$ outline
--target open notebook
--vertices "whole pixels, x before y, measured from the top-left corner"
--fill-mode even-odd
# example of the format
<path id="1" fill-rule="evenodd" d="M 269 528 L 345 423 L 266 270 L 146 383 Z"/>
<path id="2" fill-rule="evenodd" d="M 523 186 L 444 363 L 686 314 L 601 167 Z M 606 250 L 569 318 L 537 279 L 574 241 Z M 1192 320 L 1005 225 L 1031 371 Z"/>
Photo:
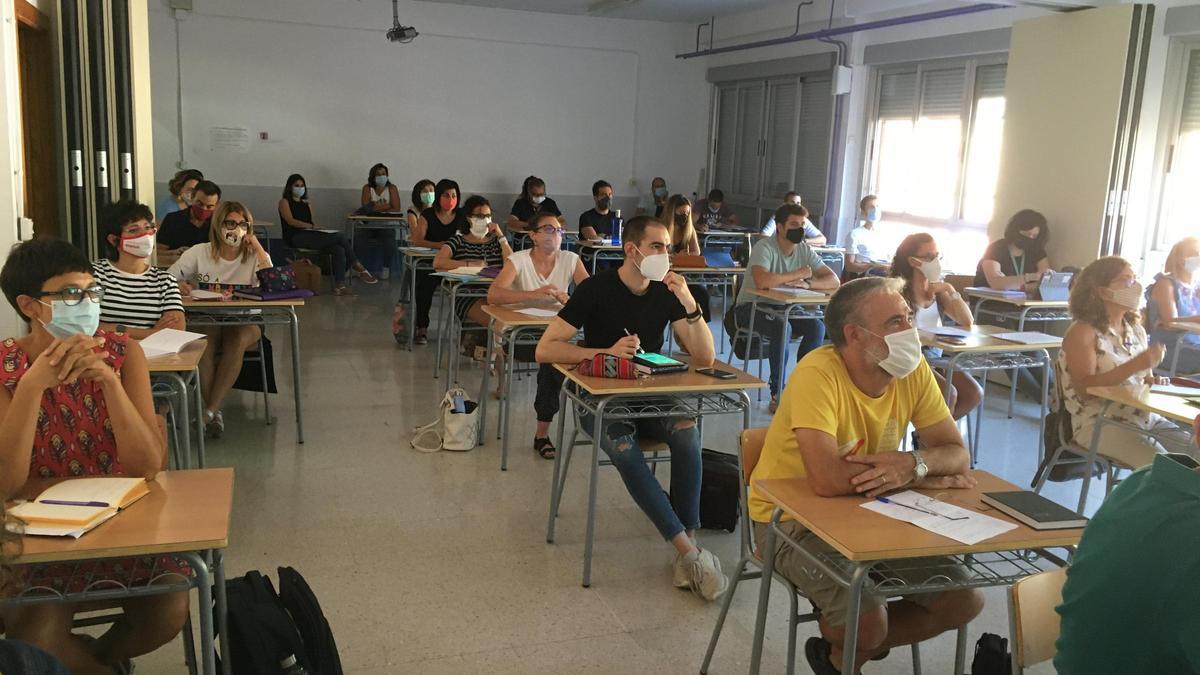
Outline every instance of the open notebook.
<path id="1" fill-rule="evenodd" d="M 24 523 L 24 533 L 30 535 L 78 537 L 114 516 L 121 510 L 148 494 L 149 488 L 145 478 L 105 477 L 91 477 L 67 480 L 45 489 L 35 500 L 21 504 L 9 510 L 9 513 Z"/>
<path id="2" fill-rule="evenodd" d="M 206 338 L 205 334 L 166 328 L 158 331 L 139 342 L 147 358 L 151 358 L 176 354 L 189 344 Z"/>

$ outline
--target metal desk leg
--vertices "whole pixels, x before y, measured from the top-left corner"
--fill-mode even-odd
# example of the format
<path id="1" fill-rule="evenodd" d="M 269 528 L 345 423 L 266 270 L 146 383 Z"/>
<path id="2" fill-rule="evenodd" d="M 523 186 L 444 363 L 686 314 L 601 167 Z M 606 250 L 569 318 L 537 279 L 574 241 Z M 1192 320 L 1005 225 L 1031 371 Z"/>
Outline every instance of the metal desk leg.
<path id="1" fill-rule="evenodd" d="M 498 427 L 501 437 L 502 462 L 501 467 L 502 471 L 507 471 L 507 461 L 509 442 L 509 417 L 511 406 L 509 398 L 515 367 L 515 349 L 517 340 L 521 332 L 519 328 L 515 328 L 509 334 L 508 339 L 504 378 L 501 388 L 501 395 L 499 412 Z"/>
<path id="2" fill-rule="evenodd" d="M 965 664 L 967 644 L 967 638 L 966 623 L 957 630 L 956 639 L 955 666 L 953 671 L 954 675 L 963 675 L 965 668 Z"/>
<path id="3" fill-rule="evenodd" d="M 209 567 L 203 556 L 193 552 L 177 554 L 187 560 L 192 569 L 197 581 L 197 599 L 199 616 L 200 620 L 202 671 L 205 675 L 216 675 L 214 643 L 213 604 L 213 582 Z"/>
<path id="4" fill-rule="evenodd" d="M 482 446 L 486 430 L 488 391 L 490 369 L 485 368 L 481 380 L 481 388 L 479 396 L 479 420 L 476 443 Z M 489 320 L 488 330 L 486 334 L 487 344 L 486 348 L 487 362 L 491 362 L 493 355 L 493 349 L 494 333 L 496 321 L 494 317 Z M 502 470 L 504 469 L 502 459 Z"/>
<path id="5" fill-rule="evenodd" d="M 754 329 L 758 304 L 757 295 L 752 302 L 752 307 L 748 329 L 749 333 L 746 348 L 746 357 L 743 361 L 743 370 L 749 373 L 749 359 L 753 354 L 752 348 L 755 335 Z M 762 355 L 762 351 L 764 347 L 764 341 L 760 338 L 760 360 Z M 756 394 L 757 400 L 761 402 L 761 388 L 759 388 Z M 759 372 L 761 373 L 761 367 Z"/>
<path id="6" fill-rule="evenodd" d="M 446 282 L 443 281 L 435 292 L 439 295 L 438 299 L 439 305 L 439 322 L 440 326 L 437 338 L 437 344 L 434 379 L 436 379 L 440 376 L 443 350 L 443 344 L 448 338 L 449 329 L 447 324 L 448 318 L 448 314 L 445 310 L 445 304 Z"/>
<path id="7" fill-rule="evenodd" d="M 206 468 L 206 453 L 204 433 L 204 408 L 200 380 L 200 375 L 198 365 L 192 372 L 191 376 L 195 387 L 195 406 L 198 460 L 198 468 Z"/>
<path id="8" fill-rule="evenodd" d="M 945 401 L 948 407 L 950 404 L 950 395 L 953 385 L 953 376 L 956 364 L 962 353 L 960 352 L 952 355 L 948 361 L 944 371 L 944 375 L 946 383 Z M 972 429 L 969 428 L 966 440 L 968 447 L 970 458 L 970 464 L 971 468 L 975 467 L 977 463 L 977 446 L 971 442 L 971 433 Z M 951 414 L 953 417 L 953 409 L 950 409 Z"/>
<path id="9" fill-rule="evenodd" d="M 302 388 L 300 368 L 300 340 L 297 315 L 294 307 L 289 307 L 289 320 L 291 333 L 293 384 L 298 444 L 304 444 L 304 438 L 302 416 Z"/>
<path id="10" fill-rule="evenodd" d="M 419 263 L 419 259 L 414 258 L 410 266 L 410 296 L 408 330 L 409 334 L 408 345 L 408 350 L 413 352 L 415 341 L 415 335 L 417 316 L 417 280 Z"/>
<path id="11" fill-rule="evenodd" d="M 1049 380 L 1051 376 L 1051 365 L 1050 356 L 1047 349 L 1041 349 L 1040 352 L 1044 358 L 1042 390 L 1041 403 L 1041 414 L 1039 418 L 1038 451 L 1038 466 L 1040 466 L 1044 458 L 1046 450 L 1045 445 L 1045 422 L 1048 412 Z"/>
<path id="12" fill-rule="evenodd" d="M 842 672 L 854 673 L 855 658 L 857 649 L 858 629 L 860 615 L 863 587 L 867 579 L 869 565 L 857 564 L 852 575 L 847 602 L 847 614 L 843 647 L 843 659 Z"/>
<path id="13" fill-rule="evenodd" d="M 555 455 L 554 463 L 550 506 L 547 530 L 547 543 L 554 543 L 556 517 L 558 508 L 560 475 L 563 471 L 562 462 L 566 450 L 562 443 L 564 439 L 567 398 L 566 390 L 569 380 L 565 380 L 560 391 L 560 405 L 556 444 L 557 451 Z M 565 475 L 560 479 L 565 481 Z"/>
<path id="14" fill-rule="evenodd" d="M 751 675 L 758 675 L 761 665 L 766 620 L 769 607 L 769 598 L 771 585 L 773 580 L 774 562 L 776 555 L 776 530 L 783 512 L 777 506 L 768 525 L 763 555 L 761 582 L 752 643 L 752 651 L 749 671 Z"/>
<path id="15" fill-rule="evenodd" d="M 161 373 L 172 382 L 171 387 L 177 391 L 180 403 L 180 409 L 183 419 L 178 425 L 182 430 L 181 439 L 181 454 L 184 465 L 177 468 L 184 469 L 192 468 L 191 446 L 190 439 L 191 430 L 190 426 L 189 387 L 181 375 L 175 372 Z"/>
<path id="16" fill-rule="evenodd" d="M 1010 394 L 1008 414 L 1009 420 L 1013 417 L 1017 387 L 1017 383 L 1019 378 L 1020 368 L 1013 369 L 1012 381 L 1010 387 Z M 1017 332 L 1024 331 L 1025 320 L 1029 309 L 1026 307 L 1021 310 L 1019 318 Z"/>
<path id="17" fill-rule="evenodd" d="M 223 551 L 218 549 L 213 551 L 214 567 L 215 601 L 217 633 L 220 637 L 220 655 L 223 675 L 231 675 L 231 663 L 228 652 L 229 648 L 228 644 L 229 640 L 228 621 L 224 565 L 223 564 Z"/>
<path id="18" fill-rule="evenodd" d="M 590 469 L 587 522 L 585 540 L 583 587 L 590 587 L 590 581 L 594 539 L 596 496 L 598 480 L 600 444 L 606 405 L 609 399 L 603 399 L 597 405 L 593 427 L 592 450 Z"/>

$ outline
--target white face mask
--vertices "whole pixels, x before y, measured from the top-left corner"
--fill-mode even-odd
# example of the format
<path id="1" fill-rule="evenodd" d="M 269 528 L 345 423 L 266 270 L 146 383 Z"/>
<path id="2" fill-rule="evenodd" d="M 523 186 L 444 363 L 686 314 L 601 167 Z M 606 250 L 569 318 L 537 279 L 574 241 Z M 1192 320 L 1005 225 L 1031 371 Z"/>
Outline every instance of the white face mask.
<path id="1" fill-rule="evenodd" d="M 1200 271 L 1200 256 L 1192 256 L 1194 257 L 1189 257 L 1184 260 L 1184 269 L 1189 273 L 1195 274 L 1196 272 Z"/>
<path id="2" fill-rule="evenodd" d="M 147 258 L 153 253 L 155 242 L 155 234 L 148 233 L 143 235 L 135 237 L 122 238 L 120 241 L 121 250 L 129 254 L 139 258 Z"/>
<path id="3" fill-rule="evenodd" d="M 545 201 L 546 197 L 545 195 L 539 195 L 531 198 L 532 203 L 536 205 L 540 205 Z"/>
<path id="4" fill-rule="evenodd" d="M 918 367 L 922 359 L 921 344 L 917 329 L 913 328 L 884 336 L 880 336 L 870 331 L 872 335 L 883 338 L 888 348 L 888 355 L 879 361 L 879 366 L 895 378 L 900 379 L 909 375 Z"/>
<path id="5" fill-rule="evenodd" d="M 470 225 L 470 234 L 478 238 L 483 238 L 488 234 L 489 224 L 489 218 L 474 217 L 469 219 Z"/>
<path id="6" fill-rule="evenodd" d="M 650 281 L 656 281 L 661 282 L 670 270 L 670 256 L 666 253 L 647 255 L 643 254 L 639 251 L 642 256 L 642 260 L 638 267 L 641 274 Z"/>
<path id="7" fill-rule="evenodd" d="M 239 246 L 242 242 L 246 232 L 243 228 L 239 228 L 232 230 L 223 230 L 223 240 L 228 244 L 232 246 Z"/>
<path id="8" fill-rule="evenodd" d="M 1136 310 L 1140 308 L 1143 294 L 1143 287 L 1139 282 L 1135 281 L 1132 285 L 1126 288 L 1118 290 L 1109 289 L 1110 301 L 1121 306 L 1132 310 Z"/>
<path id="9" fill-rule="evenodd" d="M 930 282 L 940 282 L 942 275 L 941 261 L 937 259 L 930 261 L 921 261 L 917 268 L 926 279 Z"/>

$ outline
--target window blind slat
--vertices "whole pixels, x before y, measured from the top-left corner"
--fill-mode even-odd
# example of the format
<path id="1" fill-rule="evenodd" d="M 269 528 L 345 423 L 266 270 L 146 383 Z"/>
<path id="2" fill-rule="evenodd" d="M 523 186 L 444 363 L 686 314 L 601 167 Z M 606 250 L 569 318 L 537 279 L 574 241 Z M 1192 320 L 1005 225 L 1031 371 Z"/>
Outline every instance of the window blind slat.
<path id="1" fill-rule="evenodd" d="M 965 83 L 965 68 L 934 70 L 924 71 L 922 81 L 921 117 L 962 115 L 963 105 L 963 94 Z"/>
<path id="2" fill-rule="evenodd" d="M 1180 121 L 1180 133 L 1200 130 L 1200 49 L 1195 49 L 1190 52 L 1187 65 L 1187 72 L 1183 100 L 1183 106 Z"/>
<path id="3" fill-rule="evenodd" d="M 1006 64 L 999 64 L 977 67 L 976 72 L 976 99 L 1003 97 L 1005 92 L 1006 70 Z"/>
<path id="4" fill-rule="evenodd" d="M 736 136 L 737 98 L 737 86 L 720 87 L 718 91 L 719 100 L 718 117 L 717 148 L 714 162 L 713 181 L 714 185 L 732 185 Z"/>
<path id="5" fill-rule="evenodd" d="M 783 194 L 792 189 L 794 163 L 797 144 L 795 133 L 797 110 L 797 96 L 799 92 L 799 82 L 772 82 L 770 86 L 768 148 L 769 155 L 763 196 L 782 198 Z"/>
<path id="6" fill-rule="evenodd" d="M 879 110 L 879 118 L 912 118 L 916 100 L 916 72 L 911 72 L 883 74 L 880 79 Z"/>
<path id="7" fill-rule="evenodd" d="M 759 142 L 761 138 L 764 90 L 763 85 L 740 87 L 738 91 L 739 104 L 738 109 L 738 128 L 737 171 L 732 189 L 734 194 L 757 197 L 760 174 Z"/>
<path id="8" fill-rule="evenodd" d="M 804 204 L 816 214 L 823 214 L 825 210 L 824 200 L 828 167 L 830 132 L 832 113 L 832 82 L 828 80 L 805 80 L 801 92 L 800 121 L 800 140 L 797 152 L 796 175 L 796 191 L 800 193 Z"/>

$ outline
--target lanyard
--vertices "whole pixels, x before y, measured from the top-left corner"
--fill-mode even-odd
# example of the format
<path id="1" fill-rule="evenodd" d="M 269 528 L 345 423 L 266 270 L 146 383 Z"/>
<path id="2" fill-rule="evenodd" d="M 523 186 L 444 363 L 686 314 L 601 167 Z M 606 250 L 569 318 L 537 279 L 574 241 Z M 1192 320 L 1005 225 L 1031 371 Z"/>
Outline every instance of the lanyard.
<path id="1" fill-rule="evenodd" d="M 1015 271 L 1015 276 L 1024 276 L 1024 267 L 1026 256 L 1024 253 L 1020 258 L 1020 264 L 1018 265 L 1016 256 L 1015 258 L 1010 251 L 1009 253 L 1012 264 Z"/>

